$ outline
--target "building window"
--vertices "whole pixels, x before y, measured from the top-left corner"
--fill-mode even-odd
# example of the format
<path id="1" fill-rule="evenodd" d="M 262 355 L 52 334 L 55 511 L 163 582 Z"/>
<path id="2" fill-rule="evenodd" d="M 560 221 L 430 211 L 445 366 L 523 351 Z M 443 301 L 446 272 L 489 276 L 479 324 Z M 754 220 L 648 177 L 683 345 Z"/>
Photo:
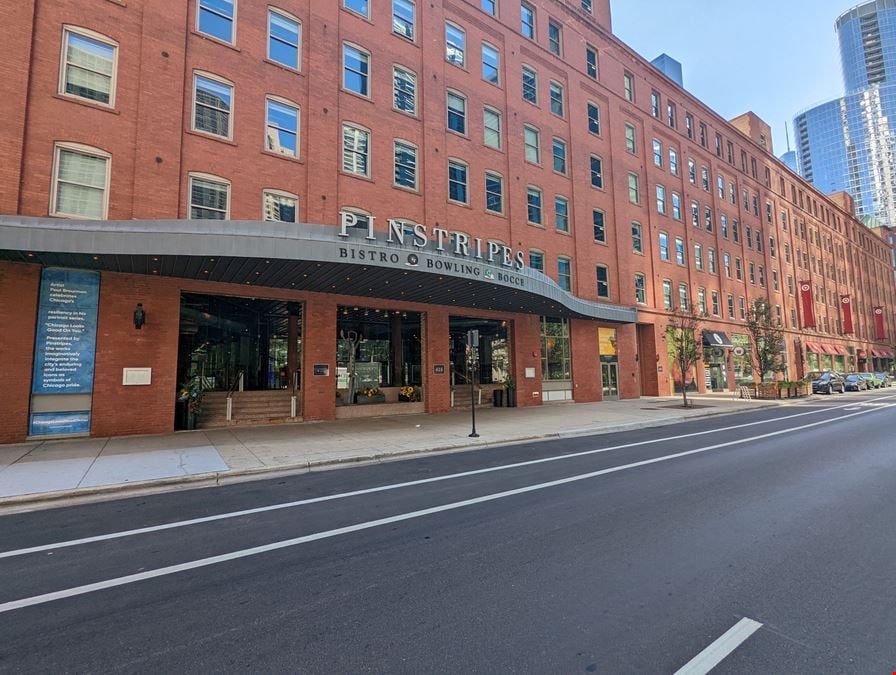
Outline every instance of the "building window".
<path id="1" fill-rule="evenodd" d="M 343 88 L 366 97 L 369 96 L 369 68 L 370 54 L 352 45 L 343 44 Z"/>
<path id="2" fill-rule="evenodd" d="M 568 320 L 543 317 L 541 321 L 541 344 L 542 378 L 547 381 L 569 381 L 571 377 L 570 340 Z"/>
<path id="3" fill-rule="evenodd" d="M 592 186 L 599 189 L 603 189 L 604 185 L 603 182 L 602 159 L 599 157 L 592 155 L 590 159 L 591 182 Z"/>
<path id="4" fill-rule="evenodd" d="M 701 146 L 705 148 L 707 147 L 707 128 L 705 124 L 701 122 L 699 125 L 699 141 Z"/>
<path id="5" fill-rule="evenodd" d="M 592 4 L 592 0 L 581 0 L 581 8 L 589 14 L 593 12 Z"/>
<path id="6" fill-rule="evenodd" d="M 624 96 L 627 101 L 634 102 L 635 98 L 634 79 L 632 74 L 625 72 L 623 75 Z"/>
<path id="7" fill-rule="evenodd" d="M 591 47 L 586 47 L 586 72 L 589 77 L 593 79 L 598 79 L 598 55 L 597 50 Z"/>
<path id="8" fill-rule="evenodd" d="M 693 118 L 691 114 L 687 113 L 685 117 L 686 132 L 688 139 L 692 140 L 694 139 Z"/>
<path id="9" fill-rule="evenodd" d="M 268 58 L 272 61 L 296 70 L 300 69 L 300 58 L 301 24 L 294 18 L 278 10 L 268 9 Z"/>
<path id="10" fill-rule="evenodd" d="M 603 265 L 598 265 L 596 268 L 596 278 L 597 296 L 601 298 L 610 298 L 609 279 L 609 271 L 607 266 Z"/>
<path id="11" fill-rule="evenodd" d="M 266 99 L 266 106 L 267 121 L 266 126 L 266 149 L 277 154 L 292 157 L 298 157 L 299 151 L 298 135 L 299 117 L 299 112 L 297 108 L 276 100 Z"/>
<path id="12" fill-rule="evenodd" d="M 535 70 L 526 66 L 522 66 L 522 77 L 523 99 L 534 104 L 537 104 L 537 74 Z"/>
<path id="13" fill-rule="evenodd" d="M 234 30 L 235 0 L 198 0 L 197 7 L 197 25 L 200 32 L 228 43 L 234 43 Z"/>
<path id="14" fill-rule="evenodd" d="M 566 174 L 567 168 L 567 147 L 565 142 L 558 138 L 554 138 L 552 143 L 553 165 L 554 172 L 555 171 L 562 174 Z"/>
<path id="15" fill-rule="evenodd" d="M 634 126 L 630 124 L 625 124 L 625 133 L 626 149 L 632 153 L 636 153 L 636 145 L 635 130 Z"/>
<path id="16" fill-rule="evenodd" d="M 557 231 L 567 233 L 569 232 L 569 204 L 566 198 L 559 196 L 555 196 L 555 226 Z"/>
<path id="17" fill-rule="evenodd" d="M 658 92 L 652 90 L 651 95 L 651 114 L 656 118 L 660 118 L 660 96 Z"/>
<path id="18" fill-rule="evenodd" d="M 684 243 L 682 238 L 675 238 L 675 244 L 676 264 L 684 266 L 685 264 L 685 252 Z"/>
<path id="19" fill-rule="evenodd" d="M 661 141 L 654 139 L 653 142 L 653 158 L 655 166 L 662 168 L 663 166 L 663 149 Z"/>
<path id="20" fill-rule="evenodd" d="M 446 60 L 454 65 L 463 68 L 465 64 L 465 33 L 463 29 L 451 23 L 445 23 L 446 49 Z"/>
<path id="21" fill-rule="evenodd" d="M 639 178 L 637 174 L 629 173 L 628 176 L 628 189 L 630 202 L 634 204 L 640 204 L 640 199 Z"/>
<path id="22" fill-rule="evenodd" d="M 500 79 L 499 70 L 500 72 L 500 55 L 498 49 L 486 43 L 482 43 L 482 76 L 484 80 L 493 84 L 499 85 Z"/>
<path id="23" fill-rule="evenodd" d="M 417 80 L 415 74 L 397 66 L 393 68 L 393 104 L 395 109 L 412 115 L 416 115 L 416 88 Z"/>
<path id="24" fill-rule="evenodd" d="M 525 159 L 530 162 L 540 165 L 540 132 L 533 127 L 525 126 L 524 131 Z"/>
<path id="25" fill-rule="evenodd" d="M 343 0 L 343 6 L 348 9 L 366 18 L 369 18 L 369 0 Z"/>
<path id="26" fill-rule="evenodd" d="M 561 27 L 553 21 L 549 21 L 548 27 L 549 49 L 553 54 L 560 56 L 562 52 L 562 34 Z"/>
<path id="27" fill-rule="evenodd" d="M 656 206 L 658 214 L 666 215 L 666 191 L 665 187 L 661 185 L 656 185 Z"/>
<path id="28" fill-rule="evenodd" d="M 679 194 L 672 192 L 672 215 L 673 219 L 680 221 L 681 219 L 681 198 Z"/>
<path id="29" fill-rule="evenodd" d="M 677 176 L 679 175 L 679 167 L 678 154 L 675 149 L 670 147 L 669 150 L 669 168 L 672 175 Z"/>
<path id="30" fill-rule="evenodd" d="M 529 251 L 529 266 L 531 269 L 539 271 L 543 273 L 544 271 L 544 254 L 539 251 Z"/>
<path id="31" fill-rule="evenodd" d="M 486 172 L 485 177 L 486 205 L 486 210 L 493 213 L 503 213 L 503 178 L 498 174 L 490 172 Z"/>
<path id="32" fill-rule="evenodd" d="M 292 194 L 278 191 L 269 191 L 267 190 L 263 192 L 263 218 L 265 221 L 294 223 L 298 222 L 298 197 Z"/>
<path id="33" fill-rule="evenodd" d="M 711 293 L 712 313 L 715 317 L 720 315 L 720 296 L 718 291 L 713 290 Z"/>
<path id="34" fill-rule="evenodd" d="M 411 41 L 415 41 L 415 4 L 409 0 L 393 0 L 392 5 L 392 27 L 393 33 L 406 38 Z"/>
<path id="35" fill-rule="evenodd" d="M 696 184 L 696 165 L 693 159 L 688 159 L 688 168 L 689 180 L 691 184 Z"/>
<path id="36" fill-rule="evenodd" d="M 668 125 L 672 128 L 676 128 L 676 108 L 675 104 L 670 102 L 671 103 L 667 103 L 667 119 Z"/>
<path id="37" fill-rule="evenodd" d="M 60 93 L 111 106 L 115 105 L 115 85 L 118 47 L 114 42 L 103 39 L 97 34 L 86 34 L 67 27 L 64 32 L 63 45 L 63 61 Z"/>
<path id="38" fill-rule="evenodd" d="M 569 258 L 560 257 L 558 260 L 558 284 L 563 291 L 571 291 L 571 281 L 572 275 L 571 266 L 571 262 Z"/>
<path id="39" fill-rule="evenodd" d="M 700 287 L 702 288 L 698 288 L 698 308 L 701 315 L 706 315 L 707 313 L 706 292 L 705 288 Z"/>
<path id="40" fill-rule="evenodd" d="M 606 231 L 605 214 L 599 210 L 595 209 L 592 211 L 593 217 L 593 231 L 594 241 L 598 243 L 607 243 Z"/>
<path id="41" fill-rule="evenodd" d="M 706 207 L 704 212 L 705 218 L 705 228 L 707 232 L 713 232 L 713 215 L 711 207 Z"/>
<path id="42" fill-rule="evenodd" d="M 737 280 L 742 281 L 743 279 L 743 270 L 742 261 L 738 256 L 735 260 L 735 275 Z"/>
<path id="43" fill-rule="evenodd" d="M 683 310 L 687 310 L 690 304 L 689 299 L 688 285 L 685 283 L 679 283 L 679 307 Z"/>
<path id="44" fill-rule="evenodd" d="M 632 222 L 631 226 L 632 240 L 632 247 L 634 252 L 639 253 L 643 253 L 642 225 L 637 222 Z"/>
<path id="45" fill-rule="evenodd" d="M 721 214 L 720 219 L 720 230 L 721 236 L 725 239 L 729 239 L 729 232 L 727 214 Z"/>
<path id="46" fill-rule="evenodd" d="M 663 261 L 670 261 L 670 256 L 668 234 L 664 232 L 659 232 L 659 247 L 660 259 Z"/>
<path id="47" fill-rule="evenodd" d="M 484 110 L 484 143 L 487 145 L 496 149 L 501 149 L 502 145 L 502 129 L 501 115 L 498 111 L 487 107 Z"/>
<path id="48" fill-rule="evenodd" d="M 561 117 L 564 115 L 564 108 L 563 89 L 561 85 L 552 81 L 550 84 L 550 105 L 552 113 Z"/>
<path id="49" fill-rule="evenodd" d="M 530 39 L 535 39 L 535 11 L 532 7 L 525 3 L 521 3 L 521 31 L 524 36 Z"/>
<path id="50" fill-rule="evenodd" d="M 396 185 L 407 188 L 417 190 L 417 147 L 402 141 L 394 141 L 394 180 Z"/>
<path id="51" fill-rule="evenodd" d="M 634 276 L 635 300 L 637 304 L 646 304 L 647 301 L 646 296 L 646 278 L 644 274 L 640 273 L 636 273 Z"/>
<path id="52" fill-rule="evenodd" d="M 672 280 L 664 279 L 662 283 L 663 293 L 663 304 L 665 309 L 669 310 L 673 309 L 672 286 Z"/>
<path id="53" fill-rule="evenodd" d="M 758 268 L 758 278 L 760 287 L 765 288 L 766 283 L 765 280 L 765 268 L 761 264 Z"/>
<path id="54" fill-rule="evenodd" d="M 447 125 L 448 129 L 457 133 L 464 135 L 466 134 L 466 99 L 459 94 L 449 91 L 447 94 Z"/>
<path id="55" fill-rule="evenodd" d="M 369 177 L 369 150 L 370 132 L 354 125 L 344 124 L 342 136 L 342 167 L 345 172 L 361 176 Z"/>
<path id="56" fill-rule="evenodd" d="M 739 316 L 742 321 L 746 320 L 746 302 L 744 297 L 740 295 L 739 300 Z"/>
<path id="57" fill-rule="evenodd" d="M 735 317 L 735 303 L 733 294 L 727 294 L 727 304 L 728 318 L 733 320 Z"/>
<path id="58" fill-rule="evenodd" d="M 726 278 L 731 278 L 731 263 L 730 254 L 726 253 L 723 253 L 723 265 L 725 272 Z"/>
<path id="59" fill-rule="evenodd" d="M 542 216 L 542 193 L 540 189 L 535 187 L 529 187 L 527 190 L 527 219 L 529 223 L 541 225 L 543 221 Z"/>
<path id="60" fill-rule="evenodd" d="M 194 103 L 193 130 L 227 138 L 231 138 L 231 117 L 233 94 L 233 88 L 230 84 L 197 74 L 194 78 Z"/>
<path id="61" fill-rule="evenodd" d="M 209 177 L 191 175 L 189 179 L 190 187 L 190 219 L 228 220 L 229 216 L 229 196 L 230 186 L 227 182 Z"/>
<path id="62" fill-rule="evenodd" d="M 601 133 L 600 118 L 600 109 L 596 104 L 589 102 L 587 105 L 588 127 L 589 132 L 598 135 Z"/>
<path id="63" fill-rule="evenodd" d="M 468 169 L 466 165 L 457 161 L 450 160 L 448 164 L 449 182 L 449 199 L 456 202 L 468 204 Z"/>
<path id="64" fill-rule="evenodd" d="M 691 216 L 692 226 L 699 228 L 700 227 L 699 212 L 699 204 L 695 201 L 691 201 Z"/>
<path id="65" fill-rule="evenodd" d="M 709 173 L 707 166 L 701 166 L 701 178 L 702 186 L 703 190 L 708 192 L 710 188 Z"/>
<path id="66" fill-rule="evenodd" d="M 704 269 L 703 254 L 702 245 L 698 243 L 694 243 L 694 261 L 695 267 L 698 271 L 702 271 Z"/>
<path id="67" fill-rule="evenodd" d="M 106 219 L 108 210 L 108 190 L 111 159 L 109 154 L 94 148 L 74 144 L 56 145 L 55 153 L 50 215 L 76 217 L 90 219 Z"/>

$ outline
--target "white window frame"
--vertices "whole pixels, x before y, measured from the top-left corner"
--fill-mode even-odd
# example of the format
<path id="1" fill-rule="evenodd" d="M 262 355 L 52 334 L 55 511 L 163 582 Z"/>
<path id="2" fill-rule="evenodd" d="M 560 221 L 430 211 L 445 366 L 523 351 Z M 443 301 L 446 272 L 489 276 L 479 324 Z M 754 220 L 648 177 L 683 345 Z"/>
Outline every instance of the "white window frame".
<path id="1" fill-rule="evenodd" d="M 445 40 L 445 61 L 462 69 L 466 69 L 466 49 L 467 39 L 466 31 L 457 24 L 451 21 L 446 21 L 444 34 Z M 454 29 L 460 34 L 462 41 L 459 51 L 449 37 L 449 29 Z M 451 57 L 449 47 L 454 47 L 455 54 L 458 50 L 460 54 L 460 62 Z"/>
<path id="2" fill-rule="evenodd" d="M 483 107 L 483 143 L 488 147 L 498 150 L 503 150 L 503 117 L 500 111 L 493 107 L 487 105 Z M 486 123 L 487 116 L 490 112 L 497 121 L 497 145 L 493 144 L 488 141 L 488 132 L 495 130 Z"/>
<path id="3" fill-rule="evenodd" d="M 266 222 L 297 223 L 299 222 L 299 218 L 300 198 L 295 194 L 287 191 L 276 189 L 270 189 L 266 188 L 262 190 L 262 219 Z M 266 200 L 269 195 L 273 197 L 292 199 L 296 200 L 296 220 L 292 221 L 274 220 L 266 220 L 265 217 L 267 205 Z"/>
<path id="4" fill-rule="evenodd" d="M 301 158 L 301 109 L 296 103 L 287 99 L 275 96 L 266 96 L 265 103 L 265 152 L 281 157 L 297 159 Z M 278 153 L 267 147 L 267 129 L 272 126 L 269 121 L 268 113 L 269 109 L 268 104 L 272 102 L 294 110 L 296 117 L 296 130 L 295 134 L 296 144 L 295 154 Z"/>
<path id="5" fill-rule="evenodd" d="M 238 9 L 239 0 L 233 0 L 233 13 L 232 17 L 228 17 L 231 22 L 231 39 L 227 40 L 203 31 L 200 28 L 200 16 L 202 8 L 201 5 L 202 0 L 197 0 L 196 4 L 195 21 L 195 31 L 202 35 L 222 43 L 232 45 L 236 45 L 237 41 Z M 216 14 L 213 10 L 208 10 Z"/>
<path id="6" fill-rule="evenodd" d="M 391 5 L 392 33 L 411 42 L 416 42 L 417 28 L 417 8 L 415 0 L 391 0 Z M 395 9 L 395 5 L 396 1 L 408 3 L 411 7 L 412 19 L 411 18 L 410 36 L 396 30 L 395 21 L 396 14 Z"/>
<path id="7" fill-rule="evenodd" d="M 369 99 L 372 97 L 373 80 L 372 75 L 372 55 L 368 50 L 355 43 L 343 41 L 341 53 L 341 71 L 340 75 L 341 79 L 341 89 L 346 92 Z M 346 48 L 350 48 L 356 50 L 366 56 L 367 69 L 366 80 L 366 85 L 367 93 L 365 94 L 346 87 Z"/>
<path id="8" fill-rule="evenodd" d="M 236 98 L 235 93 L 235 87 L 234 83 L 222 77 L 206 71 L 193 70 L 192 91 L 191 126 L 191 131 L 212 138 L 224 139 L 233 141 L 234 133 L 234 119 Z M 196 128 L 196 112 L 197 100 L 196 101 L 197 79 L 201 77 L 226 86 L 230 88 L 231 100 L 228 121 L 228 132 L 226 136 L 217 134 L 212 132 Z"/>
<path id="9" fill-rule="evenodd" d="M 392 75 L 392 109 L 400 113 L 414 117 L 417 117 L 418 103 L 418 78 L 416 72 L 399 64 L 393 64 Z M 396 74 L 399 72 L 409 76 L 413 83 L 413 111 L 405 110 L 397 106 L 396 99 L 398 90 L 396 86 Z"/>
<path id="10" fill-rule="evenodd" d="M 348 121 L 343 121 L 340 126 L 340 169 L 341 173 L 352 176 L 368 178 L 371 178 L 373 145 L 372 140 L 372 133 L 370 129 L 356 123 Z M 365 133 L 367 136 L 366 169 L 366 173 L 360 173 L 345 168 L 345 163 L 344 159 L 345 153 L 345 131 L 346 127 Z"/>
<path id="11" fill-rule="evenodd" d="M 114 109 L 116 104 L 119 45 L 118 42 L 100 33 L 69 24 L 64 24 L 61 49 L 58 88 L 57 94 L 78 101 L 82 101 L 105 108 Z M 109 97 L 110 101 L 106 103 L 66 92 L 66 76 L 68 62 L 67 58 L 68 36 L 72 34 L 102 43 L 113 48 L 112 68 Z"/>
<path id="12" fill-rule="evenodd" d="M 226 186 L 227 196 L 227 206 L 225 212 L 224 220 L 230 220 L 232 196 L 232 186 L 231 181 L 222 177 L 217 175 L 198 172 L 188 172 L 187 199 L 187 217 L 191 219 L 193 206 L 192 199 L 192 193 L 193 181 L 197 179 L 212 182 L 220 183 Z"/>
<path id="13" fill-rule="evenodd" d="M 268 11 L 267 30 L 268 28 L 266 50 L 267 48 L 267 59 L 271 62 L 276 64 L 282 67 L 301 72 L 302 68 L 302 59 L 303 27 L 302 22 L 298 17 L 277 7 L 269 6 Z M 271 41 L 274 39 L 271 31 L 271 14 L 277 14 L 287 20 L 297 24 L 297 36 L 298 44 L 296 45 L 297 57 L 297 62 L 296 66 L 285 64 L 273 58 L 270 51 Z M 284 42 L 278 39 L 277 42 Z"/>
<path id="14" fill-rule="evenodd" d="M 419 153 L 419 147 L 414 143 L 402 138 L 395 138 L 393 141 L 393 186 L 399 189 L 415 191 L 419 191 L 419 174 L 420 170 Z M 414 182 L 413 186 L 402 185 L 397 180 L 397 173 L 398 163 L 397 154 L 399 144 L 409 149 L 413 150 L 414 160 Z"/>
<path id="15" fill-rule="evenodd" d="M 540 131 L 537 127 L 530 125 L 524 125 L 524 161 L 541 166 L 541 156 Z M 529 158 L 527 151 L 530 145 L 527 141 L 526 131 L 534 132 L 534 137 L 536 142 L 534 146 L 536 154 L 537 155 L 535 161 Z"/>
<path id="16" fill-rule="evenodd" d="M 109 193 L 110 189 L 112 154 L 99 148 L 78 143 L 64 142 L 58 142 L 54 144 L 53 157 L 53 166 L 51 179 L 50 194 L 49 215 L 54 217 L 104 220 L 108 218 Z M 103 212 L 101 218 L 94 218 L 80 214 L 68 214 L 58 210 L 58 196 L 59 174 L 61 155 L 62 151 L 67 151 L 105 160 L 106 164 L 105 179 L 103 189 Z"/>

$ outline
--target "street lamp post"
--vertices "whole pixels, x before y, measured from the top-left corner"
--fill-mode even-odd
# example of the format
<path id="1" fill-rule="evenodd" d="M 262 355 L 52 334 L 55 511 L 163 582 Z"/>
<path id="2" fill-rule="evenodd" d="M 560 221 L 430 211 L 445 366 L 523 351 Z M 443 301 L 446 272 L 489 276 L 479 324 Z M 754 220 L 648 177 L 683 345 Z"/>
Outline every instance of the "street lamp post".
<path id="1" fill-rule="evenodd" d="M 472 430 L 468 437 L 473 438 L 480 437 L 476 430 L 476 406 L 474 382 L 475 378 L 476 367 L 478 359 L 479 330 L 471 330 L 467 332 L 467 353 L 468 379 L 470 384 L 471 402 L 471 410 Z"/>

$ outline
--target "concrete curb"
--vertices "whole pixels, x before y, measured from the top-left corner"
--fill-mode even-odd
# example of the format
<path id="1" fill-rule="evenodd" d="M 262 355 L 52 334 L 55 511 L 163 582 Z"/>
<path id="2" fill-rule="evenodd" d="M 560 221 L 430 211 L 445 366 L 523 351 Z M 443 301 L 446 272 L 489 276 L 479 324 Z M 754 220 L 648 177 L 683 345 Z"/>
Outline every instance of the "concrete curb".
<path id="1" fill-rule="evenodd" d="M 294 475 L 318 469 L 333 469 L 351 465 L 359 465 L 404 459 L 412 456 L 493 448 L 522 443 L 601 435 L 618 432 L 667 426 L 688 421 L 778 407 L 781 403 L 752 404 L 747 410 L 710 410 L 697 415 L 680 415 L 591 427 L 564 429 L 544 434 L 516 437 L 493 442 L 483 441 L 474 443 L 463 442 L 430 448 L 405 450 L 329 459 L 323 459 L 297 463 L 173 477 L 128 483 L 0 498 L 0 511 L 25 506 L 50 508 L 65 501 L 107 497 L 114 498 L 154 494 L 178 487 L 202 488 L 247 481 L 262 477 L 271 478 L 281 475 Z"/>

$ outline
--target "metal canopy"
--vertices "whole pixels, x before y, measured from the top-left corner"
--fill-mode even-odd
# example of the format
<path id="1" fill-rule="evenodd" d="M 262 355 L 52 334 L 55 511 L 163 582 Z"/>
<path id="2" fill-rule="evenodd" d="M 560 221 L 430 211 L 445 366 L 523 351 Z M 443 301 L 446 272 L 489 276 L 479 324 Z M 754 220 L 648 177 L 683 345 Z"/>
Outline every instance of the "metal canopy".
<path id="1" fill-rule="evenodd" d="M 733 348 L 733 344 L 727 334 L 721 331 L 703 330 L 703 345 L 706 346 L 724 348 Z"/>
<path id="2" fill-rule="evenodd" d="M 617 323 L 636 323 L 637 309 L 585 301 L 564 291 L 545 275 L 532 269 L 515 270 L 438 251 L 365 240 L 362 231 L 343 239 L 333 226 L 253 221 L 88 221 L 0 216 L 0 259 L 46 265 L 240 284 L 247 286 L 281 288 L 518 313 L 597 319 Z M 364 250 L 365 260 L 350 259 Z"/>

